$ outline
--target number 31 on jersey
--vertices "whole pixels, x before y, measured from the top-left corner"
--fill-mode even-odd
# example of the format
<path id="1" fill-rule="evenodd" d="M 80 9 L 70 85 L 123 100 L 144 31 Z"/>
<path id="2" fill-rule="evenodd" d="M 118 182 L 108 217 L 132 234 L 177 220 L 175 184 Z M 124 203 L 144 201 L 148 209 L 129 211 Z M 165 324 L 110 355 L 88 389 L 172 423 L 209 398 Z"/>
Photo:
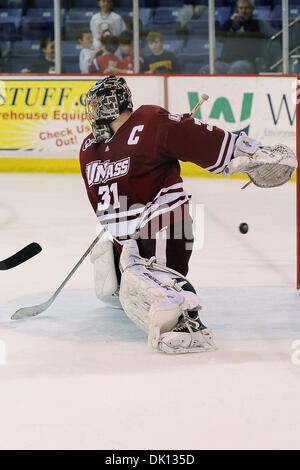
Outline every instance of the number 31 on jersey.
<path id="1" fill-rule="evenodd" d="M 111 185 L 101 186 L 100 185 L 98 193 L 100 197 L 101 195 L 101 202 L 98 203 L 97 208 L 98 211 L 103 211 L 107 210 L 110 206 L 113 198 L 113 202 L 112 206 L 114 210 L 120 208 L 120 204 L 119 199 L 117 183 L 112 183 Z"/>

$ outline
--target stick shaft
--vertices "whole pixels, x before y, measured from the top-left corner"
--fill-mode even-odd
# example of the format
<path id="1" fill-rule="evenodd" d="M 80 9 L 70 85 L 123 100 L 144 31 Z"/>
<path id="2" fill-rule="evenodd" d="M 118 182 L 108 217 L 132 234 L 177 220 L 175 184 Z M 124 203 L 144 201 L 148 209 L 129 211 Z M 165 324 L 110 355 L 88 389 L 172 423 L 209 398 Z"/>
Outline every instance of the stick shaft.
<path id="1" fill-rule="evenodd" d="M 200 99 L 198 103 L 196 104 L 191 113 L 192 118 L 193 117 L 197 111 L 204 102 L 208 100 L 208 95 L 204 94 L 203 94 Z"/>
<path id="2" fill-rule="evenodd" d="M 52 304 L 61 291 L 73 275 L 84 260 L 94 247 L 104 233 L 105 229 L 103 229 L 100 233 L 94 240 L 83 255 L 58 288 L 54 293 L 49 299 L 49 300 L 39 305 L 28 307 L 24 307 L 16 311 L 10 318 L 14 320 L 22 319 L 26 317 L 30 317 L 35 316 L 43 312 L 52 305 Z"/>

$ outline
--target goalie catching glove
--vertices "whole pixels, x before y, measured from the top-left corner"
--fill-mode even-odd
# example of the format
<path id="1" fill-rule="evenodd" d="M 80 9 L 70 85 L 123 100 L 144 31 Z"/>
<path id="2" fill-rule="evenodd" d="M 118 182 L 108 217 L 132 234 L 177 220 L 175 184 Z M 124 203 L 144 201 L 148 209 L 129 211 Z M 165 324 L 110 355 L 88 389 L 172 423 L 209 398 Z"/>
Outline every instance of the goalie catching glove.
<path id="1" fill-rule="evenodd" d="M 291 179 L 297 167 L 297 159 L 295 153 L 287 146 L 280 144 L 273 146 L 269 146 L 248 137 L 243 131 L 236 141 L 233 157 L 229 164 L 223 171 L 223 176 L 229 176 L 240 171 L 246 173 L 254 184 L 259 187 L 266 188 L 279 186 L 285 183 Z"/>

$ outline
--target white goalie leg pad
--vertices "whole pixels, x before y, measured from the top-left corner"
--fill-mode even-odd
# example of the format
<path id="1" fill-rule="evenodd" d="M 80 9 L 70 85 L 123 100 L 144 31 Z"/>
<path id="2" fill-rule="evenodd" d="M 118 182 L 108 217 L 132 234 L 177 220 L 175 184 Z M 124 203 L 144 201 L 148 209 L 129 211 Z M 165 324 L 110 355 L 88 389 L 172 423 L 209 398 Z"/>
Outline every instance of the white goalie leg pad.
<path id="1" fill-rule="evenodd" d="M 161 333 L 172 330 L 178 322 L 179 318 L 187 308 L 195 308 L 199 307 L 199 300 L 196 294 L 189 292 L 185 298 L 185 293 L 180 287 L 174 288 L 174 275 L 155 269 L 148 269 L 144 262 L 148 260 L 141 259 L 136 241 L 130 239 L 123 247 L 120 262 L 120 266 L 122 274 L 120 290 L 120 302 L 127 316 L 136 324 L 141 328 L 148 333 L 148 344 L 157 350 Z"/>
<path id="2" fill-rule="evenodd" d="M 293 175 L 297 166 L 297 158 L 294 152 L 288 147 L 281 144 L 270 146 L 249 137 L 242 131 L 235 144 L 234 157 L 223 171 L 223 176 L 229 176 L 238 172 L 245 172 L 254 184 L 260 187 L 272 187 L 279 186 L 287 182 Z"/>
<path id="3" fill-rule="evenodd" d="M 111 307 L 121 308 L 120 302 L 118 296 L 118 283 L 116 274 L 113 250 L 113 244 L 111 240 L 102 240 L 95 246 L 95 247 L 91 253 L 90 259 L 94 267 L 94 284 L 96 296 L 104 303 Z"/>

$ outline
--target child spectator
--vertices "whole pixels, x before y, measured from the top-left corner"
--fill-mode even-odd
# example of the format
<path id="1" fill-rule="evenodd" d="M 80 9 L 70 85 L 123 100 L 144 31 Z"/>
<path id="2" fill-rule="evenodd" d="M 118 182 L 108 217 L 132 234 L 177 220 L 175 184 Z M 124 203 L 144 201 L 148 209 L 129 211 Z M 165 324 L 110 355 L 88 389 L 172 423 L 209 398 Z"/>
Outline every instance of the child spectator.
<path id="1" fill-rule="evenodd" d="M 76 34 L 76 38 L 79 43 L 82 47 L 79 57 L 79 66 L 81 73 L 88 73 L 88 69 L 90 60 L 93 56 L 95 51 L 94 52 L 93 43 L 93 38 L 91 32 L 88 28 L 80 28 Z"/>
<path id="2" fill-rule="evenodd" d="M 90 61 L 89 70 L 90 73 L 106 73 L 106 71 L 109 67 L 113 67 L 122 68 L 122 61 L 119 57 L 115 55 L 115 51 L 117 50 L 118 46 L 118 39 L 114 36 L 110 34 L 106 33 L 101 37 L 102 46 L 101 47 L 103 53 L 100 55 L 99 53 Z"/>
<path id="3" fill-rule="evenodd" d="M 93 39 L 93 43 L 94 49 L 102 45 L 99 39 L 102 35 L 104 31 L 108 30 L 112 35 L 117 37 L 126 29 L 126 25 L 120 15 L 117 14 L 112 11 L 113 5 L 113 0 L 98 0 L 98 5 L 101 11 L 92 16 L 90 23 L 90 29 L 92 33 Z"/>
<path id="4" fill-rule="evenodd" d="M 148 33 L 146 38 L 148 46 L 152 53 L 150 56 L 145 56 L 144 71 L 147 73 L 180 73 L 180 68 L 176 56 L 172 53 L 163 49 L 163 37 L 161 33 L 156 31 L 152 31 Z"/>
<path id="5" fill-rule="evenodd" d="M 123 54 L 123 58 L 122 65 L 121 69 L 113 66 L 109 67 L 105 70 L 105 74 L 106 73 L 129 74 L 134 72 L 134 51 L 133 34 L 131 31 L 125 30 L 120 34 L 119 39 L 119 43 Z M 140 68 L 144 67 L 143 66 L 144 60 L 144 55 L 142 51 L 139 52 Z"/>
<path id="6" fill-rule="evenodd" d="M 41 50 L 45 56 L 39 60 L 28 68 L 22 69 L 20 73 L 55 73 L 55 43 L 53 37 L 44 37 L 41 41 L 40 46 Z M 61 69 L 61 73 L 65 73 L 65 69 L 62 63 Z"/>

